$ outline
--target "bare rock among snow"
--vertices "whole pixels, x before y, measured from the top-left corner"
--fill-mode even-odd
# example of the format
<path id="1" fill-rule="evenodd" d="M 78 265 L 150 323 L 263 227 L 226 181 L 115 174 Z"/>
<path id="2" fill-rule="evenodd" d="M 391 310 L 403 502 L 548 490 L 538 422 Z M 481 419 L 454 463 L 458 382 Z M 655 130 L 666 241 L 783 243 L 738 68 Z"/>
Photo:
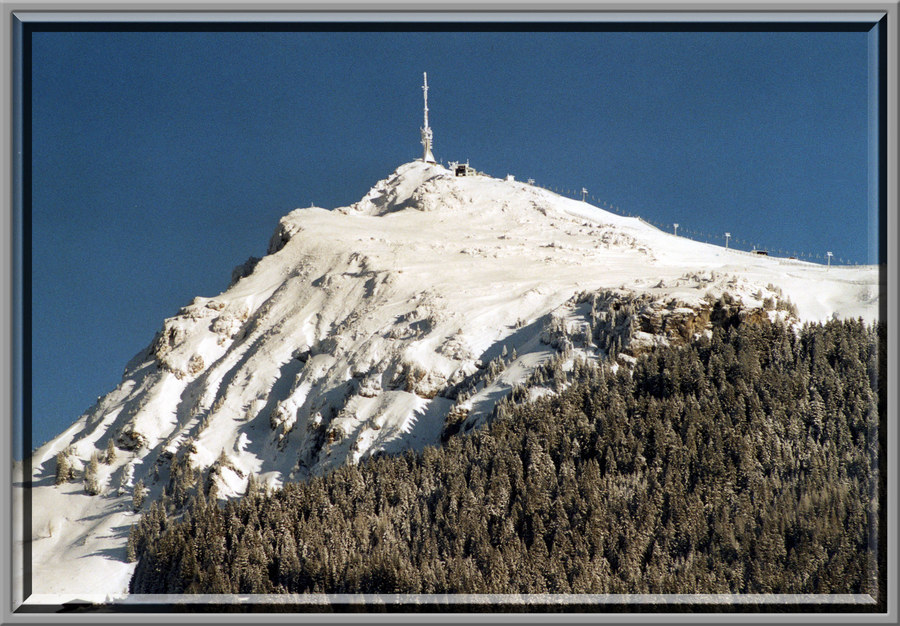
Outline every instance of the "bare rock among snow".
<path id="1" fill-rule="evenodd" d="M 242 279 L 252 274 L 252 273 L 261 259 L 258 257 L 250 256 L 245 262 L 235 267 L 232 271 L 229 286 L 232 286 Z M 283 235 L 278 235 L 278 250 L 290 239 L 284 239 Z M 270 243 L 270 249 L 272 246 L 271 241 Z"/>
<path id="2" fill-rule="evenodd" d="M 377 373 L 365 376 L 358 389 L 359 395 L 365 398 L 373 398 L 377 396 L 382 392 L 381 375 Z"/>
<path id="3" fill-rule="evenodd" d="M 119 434 L 115 441 L 117 447 L 127 451 L 134 451 L 143 449 L 147 447 L 148 441 L 147 437 L 143 434 L 135 430 L 129 426 L 124 429 Z"/>
<path id="4" fill-rule="evenodd" d="M 187 370 L 187 374 L 191 376 L 195 376 L 204 370 L 205 366 L 205 362 L 201 355 L 197 354 L 193 355 L 188 363 Z"/>
<path id="5" fill-rule="evenodd" d="M 155 358 L 162 364 L 167 354 L 182 342 L 186 335 L 185 329 L 173 318 L 166 321 L 162 330 L 157 335 L 152 345 L 151 351 Z"/>
<path id="6" fill-rule="evenodd" d="M 304 229 L 296 220 L 296 213 L 303 210 L 298 209 L 280 220 L 275 232 L 271 238 L 267 250 L 268 255 L 274 254 L 280 251 L 295 235 Z"/>

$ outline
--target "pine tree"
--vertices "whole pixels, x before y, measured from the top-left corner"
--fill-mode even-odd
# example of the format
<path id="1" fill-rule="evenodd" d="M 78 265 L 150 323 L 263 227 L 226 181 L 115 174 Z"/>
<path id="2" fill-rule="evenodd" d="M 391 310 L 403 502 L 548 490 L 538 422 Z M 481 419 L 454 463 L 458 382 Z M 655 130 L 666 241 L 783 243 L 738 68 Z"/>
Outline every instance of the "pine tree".
<path id="1" fill-rule="evenodd" d="M 59 485 L 69 480 L 74 477 L 74 469 L 69 461 L 68 457 L 64 451 L 60 451 L 56 457 L 56 469 L 55 484 Z"/>
<path id="2" fill-rule="evenodd" d="M 89 463 L 84 475 L 84 487 L 86 492 L 90 495 L 98 495 L 101 490 L 98 473 L 99 471 L 99 454 L 95 450 L 91 456 Z"/>
<path id="3" fill-rule="evenodd" d="M 129 534 L 126 547 L 126 559 L 128 563 L 132 563 L 138 561 L 137 550 L 137 527 L 135 524 L 132 528 Z"/>
<path id="4" fill-rule="evenodd" d="M 116 459 L 116 449 L 112 436 L 108 441 L 105 457 L 105 463 L 108 465 L 112 464 Z"/>
<path id="5" fill-rule="evenodd" d="M 139 479 L 135 485 L 134 484 L 132 507 L 135 512 L 139 511 L 143 504 L 146 494 L 146 489 L 142 479 Z"/>

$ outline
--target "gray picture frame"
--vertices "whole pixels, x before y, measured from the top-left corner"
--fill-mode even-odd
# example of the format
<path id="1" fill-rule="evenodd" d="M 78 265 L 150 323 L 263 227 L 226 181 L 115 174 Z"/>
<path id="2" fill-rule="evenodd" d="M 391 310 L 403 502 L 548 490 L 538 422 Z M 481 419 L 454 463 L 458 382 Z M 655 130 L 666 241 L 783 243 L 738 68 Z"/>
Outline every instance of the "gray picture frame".
<path id="1" fill-rule="evenodd" d="M 624 3 L 498 3 L 478 4 L 377 2 L 321 3 L 85 3 L 4 2 L 3 11 L 4 50 L 3 55 L 4 156 L 2 213 L 5 225 L 0 245 L 8 262 L 0 280 L 3 302 L 2 362 L 7 365 L 0 379 L 0 391 L 8 417 L 5 462 L 0 465 L 0 489 L 13 514 L 0 516 L 0 533 L 5 538 L 2 577 L 3 623 L 99 623 L 127 621 L 138 623 L 247 623 L 272 622 L 380 623 L 461 622 L 521 623 L 666 622 L 717 623 L 725 620 L 738 623 L 898 623 L 897 584 L 898 539 L 897 510 L 897 366 L 898 202 L 897 185 L 898 163 L 898 3 L 796 2 L 769 4 L 738 2 L 684 3 L 680 2 Z M 23 612 L 22 590 L 13 589 L 10 572 L 23 566 L 25 555 L 17 554 L 12 543 L 13 524 L 22 522 L 22 511 L 29 506 L 27 494 L 23 501 L 13 501 L 12 429 L 21 428 L 26 418 L 23 408 L 28 377 L 23 318 L 25 314 L 21 259 L 26 247 L 21 218 L 23 207 L 22 126 L 22 48 L 24 28 L 44 22 L 91 22 L 109 20 L 145 23 L 162 20 L 187 22 L 253 20 L 263 24 L 298 18 L 311 21 L 348 20 L 404 21 L 409 19 L 478 21 L 488 19 L 536 21 L 556 20 L 619 20 L 684 21 L 710 19 L 723 22 L 764 21 L 859 20 L 883 27 L 885 67 L 882 120 L 886 123 L 885 142 L 878 166 L 885 175 L 879 195 L 880 235 L 886 255 L 882 269 L 882 319 L 888 320 L 887 406 L 886 521 L 888 595 L 884 613 L 827 612 L 826 598 L 808 605 L 817 612 L 712 612 L 708 600 L 701 600 L 698 610 L 688 612 L 562 613 L 379 613 L 364 610 L 360 613 L 234 614 L 225 613 L 176 615 L 154 612 L 103 613 L 57 612 L 62 606 Z M 166 604 L 174 609 L 186 601 L 204 603 L 204 598 L 168 597 L 148 600 L 155 610 Z M 606 602 L 621 603 L 628 599 L 606 598 Z M 654 604 L 653 598 L 644 598 L 639 604 Z M 481 598 L 488 605 L 502 599 Z M 247 598 L 233 598 L 241 605 Z"/>

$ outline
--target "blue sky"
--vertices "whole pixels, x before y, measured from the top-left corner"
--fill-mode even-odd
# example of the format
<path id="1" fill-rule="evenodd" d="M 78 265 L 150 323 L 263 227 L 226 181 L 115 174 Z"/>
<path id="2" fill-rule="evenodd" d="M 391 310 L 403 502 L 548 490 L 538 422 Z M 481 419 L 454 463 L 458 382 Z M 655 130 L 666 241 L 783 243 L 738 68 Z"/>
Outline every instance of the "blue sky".
<path id="1" fill-rule="evenodd" d="M 321 32 L 37 32 L 32 34 L 32 339 L 33 447 L 56 435 L 119 382 L 126 361 L 150 342 L 164 320 L 197 295 L 212 296 L 227 288 L 232 268 L 252 255 L 262 256 L 279 218 L 297 206 L 348 206 L 399 165 L 420 157 L 421 72 L 428 71 L 430 118 L 438 160 L 467 160 L 488 175 L 532 178 L 545 186 L 587 190 L 600 201 L 652 221 L 717 235 L 730 231 L 733 237 L 765 248 L 833 255 L 851 262 L 873 262 L 868 175 L 869 76 L 866 32 L 333 33 Z"/>

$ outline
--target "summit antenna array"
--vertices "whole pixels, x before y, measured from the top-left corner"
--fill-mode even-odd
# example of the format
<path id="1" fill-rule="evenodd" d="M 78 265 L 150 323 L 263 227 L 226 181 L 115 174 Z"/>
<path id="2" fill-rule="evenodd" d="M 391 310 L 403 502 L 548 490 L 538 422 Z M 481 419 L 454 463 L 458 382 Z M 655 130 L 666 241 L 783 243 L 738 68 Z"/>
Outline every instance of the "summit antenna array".
<path id="1" fill-rule="evenodd" d="M 432 144 L 433 138 L 432 131 L 429 126 L 428 119 L 427 92 L 428 94 L 427 73 L 423 72 L 424 83 L 422 88 L 424 93 L 424 126 L 421 130 L 422 143 L 424 148 L 423 157 L 423 162 L 437 163 L 432 153 Z"/>

